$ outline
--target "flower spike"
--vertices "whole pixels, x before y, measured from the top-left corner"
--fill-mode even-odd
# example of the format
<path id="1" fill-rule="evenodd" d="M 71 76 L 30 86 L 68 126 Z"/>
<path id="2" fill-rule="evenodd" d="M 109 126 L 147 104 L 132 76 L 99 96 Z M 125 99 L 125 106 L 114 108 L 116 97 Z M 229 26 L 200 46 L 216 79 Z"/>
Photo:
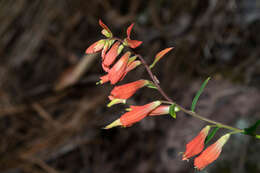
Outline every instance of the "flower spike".
<path id="1" fill-rule="evenodd" d="M 150 69 L 154 67 L 157 62 L 166 54 L 174 48 L 172 47 L 168 48 L 167 48 L 163 50 L 156 54 L 154 61 L 149 67 Z"/>
<path id="2" fill-rule="evenodd" d="M 210 128 L 209 124 L 208 126 L 204 127 L 196 137 L 191 140 L 187 145 L 186 143 L 186 150 L 184 154 L 183 155 L 182 161 L 183 160 L 187 160 L 192 157 L 200 153 L 204 148 L 204 142 L 207 136 L 210 129 Z"/>
<path id="3" fill-rule="evenodd" d="M 222 150 L 222 148 L 224 145 L 228 140 L 230 136 L 230 134 L 226 134 L 216 141 L 215 143 L 211 145 L 206 149 L 196 158 L 195 157 L 194 164 L 195 168 L 199 169 L 197 170 L 201 170 L 203 169 L 208 165 L 214 161 L 218 158 Z"/>

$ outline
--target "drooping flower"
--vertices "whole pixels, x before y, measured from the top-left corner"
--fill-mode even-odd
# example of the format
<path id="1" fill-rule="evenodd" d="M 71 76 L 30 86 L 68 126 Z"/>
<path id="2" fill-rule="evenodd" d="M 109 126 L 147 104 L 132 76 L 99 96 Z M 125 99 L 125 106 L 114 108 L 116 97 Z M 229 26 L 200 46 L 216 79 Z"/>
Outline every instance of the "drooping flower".
<path id="1" fill-rule="evenodd" d="M 109 98 L 112 101 L 108 104 L 108 108 L 109 107 L 115 104 L 121 103 L 125 103 L 127 99 L 134 95 L 138 89 L 139 89 L 149 84 L 149 81 L 147 80 L 139 80 L 134 82 L 133 82 L 118 86 L 114 87 L 114 88 L 111 92 Z"/>
<path id="2" fill-rule="evenodd" d="M 124 43 L 128 46 L 132 48 L 135 48 L 141 45 L 142 43 L 142 41 L 134 40 L 133 41 L 130 37 L 132 29 L 134 25 L 134 23 L 132 23 L 127 29 L 127 37 L 124 41 Z"/>
<path id="3" fill-rule="evenodd" d="M 144 118 L 153 110 L 161 104 L 161 102 L 159 101 L 155 101 L 148 104 L 141 106 L 140 106 L 137 108 L 132 109 L 131 111 L 127 112 L 124 114 L 118 119 L 113 122 L 107 126 L 106 125 L 105 129 L 109 129 L 114 127 L 117 126 L 129 127 L 130 126 L 137 122 L 138 122 Z"/>
<path id="4" fill-rule="evenodd" d="M 230 136 L 230 134 L 226 134 L 219 139 L 213 144 L 211 145 L 202 152 L 199 156 L 195 158 L 194 163 L 195 168 L 199 169 L 197 170 L 201 170 L 203 169 L 208 165 L 214 161 L 218 158 L 222 150 L 222 148 L 224 145 L 228 140 Z"/>
<path id="5" fill-rule="evenodd" d="M 90 54 L 98 52 L 102 50 L 106 42 L 107 41 L 103 39 L 98 41 L 97 41 L 88 47 L 85 52 L 86 54 Z"/>
<path id="6" fill-rule="evenodd" d="M 126 52 L 114 65 L 109 71 L 108 73 L 109 77 L 110 83 L 113 84 L 117 83 L 122 77 L 125 73 L 127 66 L 129 57 L 131 53 L 130 52 Z"/>
<path id="7" fill-rule="evenodd" d="M 207 136 L 210 129 L 210 126 L 207 126 L 203 128 L 198 135 L 194 138 L 187 144 L 186 145 L 186 150 L 184 154 L 183 155 L 182 161 L 183 160 L 187 160 L 192 157 L 200 153 L 204 148 L 204 142 Z"/>
<path id="8" fill-rule="evenodd" d="M 99 24 L 103 29 L 101 32 L 103 35 L 109 38 L 113 37 L 113 35 L 109 28 L 103 23 L 101 19 L 99 19 Z"/>
<path id="9" fill-rule="evenodd" d="M 120 43 L 121 42 L 115 42 L 108 52 L 105 54 L 103 62 L 102 61 L 102 66 L 104 66 L 108 68 L 109 68 L 109 67 L 115 60 L 120 53 L 121 53 L 122 49 L 119 49 Z"/>

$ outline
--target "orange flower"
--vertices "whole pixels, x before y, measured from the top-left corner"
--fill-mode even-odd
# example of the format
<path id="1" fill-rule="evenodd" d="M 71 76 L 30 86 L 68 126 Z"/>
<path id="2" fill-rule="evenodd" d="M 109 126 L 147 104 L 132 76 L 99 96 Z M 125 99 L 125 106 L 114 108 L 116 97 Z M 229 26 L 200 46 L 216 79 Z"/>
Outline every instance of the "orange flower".
<path id="1" fill-rule="evenodd" d="M 222 148 L 224 145 L 228 140 L 230 136 L 230 134 L 226 134 L 219 139 L 213 144 L 211 145 L 206 149 L 197 157 L 195 158 L 194 163 L 195 168 L 199 169 L 197 170 L 202 170 L 204 168 L 209 164 L 216 160 L 219 156 L 222 150 Z"/>
<path id="2" fill-rule="evenodd" d="M 130 52 L 126 52 L 116 63 L 109 71 L 108 73 L 109 77 L 110 83 L 113 84 L 117 83 L 122 77 L 125 73 L 125 71 L 127 67 L 129 57 L 131 53 Z"/>
<path id="3" fill-rule="evenodd" d="M 85 52 L 86 54 L 90 54 L 95 53 L 102 50 L 105 44 L 106 40 L 102 40 L 104 39 L 97 41 L 88 47 Z"/>
<path id="4" fill-rule="evenodd" d="M 121 42 L 117 42 L 115 43 L 114 43 L 112 47 L 110 49 L 106 54 L 104 57 L 104 59 L 102 63 L 103 66 L 108 67 L 112 64 L 120 53 L 121 53 L 122 49 L 123 48 L 119 49 L 120 43 Z"/>
<path id="5" fill-rule="evenodd" d="M 134 108 L 131 111 L 124 114 L 118 119 L 113 122 L 107 126 L 106 125 L 105 129 L 109 129 L 115 127 L 115 126 L 119 126 L 128 127 L 137 122 L 138 122 L 144 118 L 153 110 L 161 104 L 161 102 L 159 101 L 154 101 L 154 102 L 141 106 Z"/>
<path id="6" fill-rule="evenodd" d="M 142 43 L 142 41 L 135 40 L 131 40 L 130 35 L 131 35 L 131 31 L 134 25 L 134 23 L 132 23 L 127 29 L 127 37 L 124 41 L 126 45 L 132 48 L 135 48 L 141 45 Z"/>
<path id="7" fill-rule="evenodd" d="M 207 136 L 210 129 L 210 126 L 207 126 L 203 128 L 198 135 L 194 138 L 187 144 L 186 145 L 186 150 L 184 154 L 183 155 L 182 161 L 183 160 L 187 160 L 192 157 L 198 154 L 203 150 L 204 146 L 204 142 Z"/>
<path id="8" fill-rule="evenodd" d="M 112 78 L 117 82 L 113 83 L 110 84 L 114 84 L 118 82 L 118 81 L 114 79 L 117 78 L 120 76 L 122 77 L 118 80 L 120 81 L 123 80 L 127 73 L 135 68 L 142 63 L 138 60 L 134 61 L 133 61 L 129 63 L 128 61 L 127 66 L 125 69 L 122 76 L 118 73 L 114 72 L 115 74 L 113 78 L 113 76 L 111 73 L 109 76 L 109 72 L 114 68 L 114 65 L 112 69 L 108 70 L 108 74 L 105 75 L 100 77 L 100 81 L 95 84 L 103 84 L 110 81 L 111 77 L 110 76 L 112 76 Z M 122 69 L 124 68 L 122 67 L 121 67 Z M 105 68 L 104 66 L 103 68 Z"/>
<path id="9" fill-rule="evenodd" d="M 163 50 L 156 54 L 154 61 L 150 66 L 150 68 L 153 68 L 158 61 L 166 54 L 174 48 L 172 47 L 168 48 L 167 48 Z"/>
<path id="10" fill-rule="evenodd" d="M 111 92 L 109 98 L 112 101 L 108 104 L 108 108 L 109 107 L 115 104 L 120 103 L 124 103 L 127 101 L 125 100 L 129 98 L 133 95 L 134 95 L 137 90 L 143 87 L 148 84 L 149 84 L 149 81 L 145 80 L 139 80 L 134 82 L 133 82 L 118 86 L 114 87 L 114 88 Z"/>

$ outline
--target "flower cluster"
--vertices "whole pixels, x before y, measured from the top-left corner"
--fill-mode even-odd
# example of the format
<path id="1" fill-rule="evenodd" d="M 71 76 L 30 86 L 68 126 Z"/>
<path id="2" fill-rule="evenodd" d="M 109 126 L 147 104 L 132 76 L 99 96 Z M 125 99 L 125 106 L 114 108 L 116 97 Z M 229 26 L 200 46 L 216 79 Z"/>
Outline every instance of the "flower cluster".
<path id="1" fill-rule="evenodd" d="M 123 49 L 132 49 L 136 48 L 142 44 L 142 41 L 134 40 L 131 39 L 131 32 L 134 25 L 135 24 L 131 24 L 127 29 L 127 37 L 122 40 L 113 37 L 113 35 L 109 28 L 99 19 L 99 25 L 103 28 L 101 32 L 106 38 L 101 40 L 97 41 L 90 46 L 86 50 L 86 54 L 90 54 L 94 53 L 101 52 L 102 64 L 102 69 L 107 73 L 100 77 L 100 81 L 96 84 L 103 84 L 109 81 L 112 85 L 116 85 L 119 81 L 123 80 L 126 75 L 131 71 L 141 64 L 141 61 L 137 59 L 139 57 L 132 52 Z M 121 117 L 105 127 L 107 129 L 117 126 L 128 127 L 137 122 L 138 122 L 147 116 L 161 115 L 169 113 L 169 105 L 160 105 L 163 103 L 160 101 L 154 101 L 142 106 L 130 106 L 126 113 L 121 116 Z M 110 107 L 116 104 L 123 103 L 125 104 L 127 100 L 131 97 L 140 89 L 146 86 L 153 85 L 152 81 L 141 79 L 136 81 L 121 85 L 115 86 L 108 97 L 111 102 L 106 106 Z M 153 66 L 168 52 L 173 48 L 167 48 L 157 54 L 153 63 Z"/>
<path id="2" fill-rule="evenodd" d="M 101 32 L 106 38 L 95 42 L 86 49 L 86 54 L 101 52 L 102 64 L 102 68 L 106 74 L 100 77 L 100 81 L 96 84 L 103 84 L 109 81 L 111 85 L 115 85 L 108 97 L 110 101 L 107 106 L 109 107 L 121 103 L 126 104 L 127 100 L 133 96 L 138 90 L 144 87 L 156 88 L 165 97 L 167 101 L 154 101 L 141 106 L 137 106 L 131 105 L 121 117 L 117 119 L 103 129 L 109 129 L 117 126 L 126 127 L 132 126 L 133 124 L 138 122 L 148 116 L 154 116 L 168 114 L 172 115 L 175 119 L 175 112 L 185 109 L 177 105 L 166 96 L 165 95 L 158 84 L 159 82 L 156 77 L 152 74 L 151 70 L 162 57 L 174 48 L 173 47 L 167 48 L 157 53 L 153 62 L 149 67 L 142 58 L 134 53 L 133 49 L 141 45 L 143 41 L 132 40 L 130 36 L 134 24 L 131 24 L 127 29 L 127 36 L 124 40 L 114 37 L 109 28 L 99 19 L 99 25 L 103 28 Z M 223 136 L 204 150 L 204 145 L 209 133 L 211 126 L 207 126 L 201 130 L 199 134 L 186 145 L 186 150 L 183 155 L 182 160 L 187 160 L 195 156 L 197 156 L 194 161 L 194 166 L 199 170 L 201 170 L 218 158 L 224 145 L 230 137 L 230 133 Z M 141 64 L 144 65 L 153 81 L 142 79 L 125 84 L 117 85 L 120 81 L 124 79 L 127 74 Z M 194 111 L 186 111 L 183 112 L 189 113 Z M 195 116 L 199 118 L 199 115 Z M 212 120 L 207 122 L 213 122 Z"/>
<path id="3" fill-rule="evenodd" d="M 213 144 L 208 147 L 203 151 L 206 138 L 210 129 L 210 128 L 209 124 L 208 126 L 204 127 L 196 137 L 191 140 L 187 145 L 186 143 L 186 150 L 183 155 L 182 160 L 187 160 L 199 154 L 201 154 L 195 158 L 194 163 L 195 168 L 199 169 L 197 170 L 201 170 L 204 168 L 209 164 L 216 160 L 219 156 L 221 152 L 223 145 L 226 143 L 230 136 L 230 133 L 226 134 L 219 139 Z"/>

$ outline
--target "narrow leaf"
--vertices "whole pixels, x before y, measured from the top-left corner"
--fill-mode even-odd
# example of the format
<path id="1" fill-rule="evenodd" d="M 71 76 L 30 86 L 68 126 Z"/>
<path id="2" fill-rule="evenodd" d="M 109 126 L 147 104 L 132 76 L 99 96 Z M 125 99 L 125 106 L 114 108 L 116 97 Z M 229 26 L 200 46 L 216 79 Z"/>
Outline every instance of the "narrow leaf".
<path id="1" fill-rule="evenodd" d="M 192 102 L 191 111 L 193 111 L 194 112 L 197 102 L 205 87 L 210 79 L 210 77 L 208 77 L 203 83 L 200 88 L 198 92 L 196 94 Z"/>
<path id="2" fill-rule="evenodd" d="M 215 127 L 207 136 L 205 140 L 205 144 L 207 144 L 214 136 L 219 129 L 219 127 Z"/>
<path id="3" fill-rule="evenodd" d="M 169 109 L 169 111 L 170 115 L 174 118 L 176 118 L 176 113 L 175 109 L 176 105 L 174 104 L 172 104 Z"/>

